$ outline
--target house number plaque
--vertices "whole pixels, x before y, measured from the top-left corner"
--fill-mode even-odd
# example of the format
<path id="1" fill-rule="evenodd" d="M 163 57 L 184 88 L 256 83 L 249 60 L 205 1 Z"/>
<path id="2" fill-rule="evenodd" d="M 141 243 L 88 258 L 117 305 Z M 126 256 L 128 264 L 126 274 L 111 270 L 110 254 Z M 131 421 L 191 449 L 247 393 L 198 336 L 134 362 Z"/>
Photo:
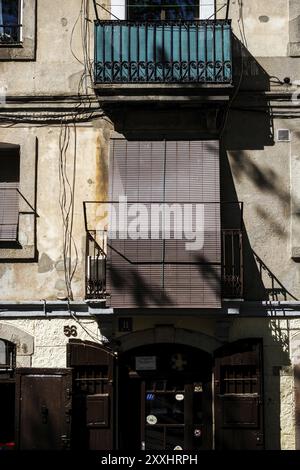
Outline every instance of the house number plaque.
<path id="1" fill-rule="evenodd" d="M 71 326 L 67 325 L 63 327 L 63 329 L 65 336 L 69 337 L 74 336 L 72 337 L 77 337 L 77 327 L 74 325 Z"/>

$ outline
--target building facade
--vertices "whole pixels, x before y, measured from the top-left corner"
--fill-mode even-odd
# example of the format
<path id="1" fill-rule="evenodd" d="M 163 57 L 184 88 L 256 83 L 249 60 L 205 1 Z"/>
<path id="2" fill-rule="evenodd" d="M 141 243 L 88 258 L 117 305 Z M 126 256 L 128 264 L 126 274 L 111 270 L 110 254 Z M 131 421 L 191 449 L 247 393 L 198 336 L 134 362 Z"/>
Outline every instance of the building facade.
<path id="1" fill-rule="evenodd" d="M 133 1 L 52 0 L 50 14 L 47 0 L 1 0 L 0 7 L 0 394 L 1 398 L 0 445 L 20 449 L 69 449 L 195 450 L 210 449 L 299 450 L 300 272 L 300 131 L 299 95 L 300 73 L 300 6 L 298 0 Z"/>

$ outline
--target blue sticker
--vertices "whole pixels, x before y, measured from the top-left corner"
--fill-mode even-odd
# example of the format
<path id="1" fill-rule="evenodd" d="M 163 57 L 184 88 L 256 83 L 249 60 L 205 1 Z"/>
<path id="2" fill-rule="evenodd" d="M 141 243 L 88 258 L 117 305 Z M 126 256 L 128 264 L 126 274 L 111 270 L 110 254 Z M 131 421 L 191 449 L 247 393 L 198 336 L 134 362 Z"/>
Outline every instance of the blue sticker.
<path id="1" fill-rule="evenodd" d="M 148 401 L 151 401 L 155 399 L 155 398 L 154 394 L 150 393 L 148 393 L 146 397 L 147 402 Z"/>

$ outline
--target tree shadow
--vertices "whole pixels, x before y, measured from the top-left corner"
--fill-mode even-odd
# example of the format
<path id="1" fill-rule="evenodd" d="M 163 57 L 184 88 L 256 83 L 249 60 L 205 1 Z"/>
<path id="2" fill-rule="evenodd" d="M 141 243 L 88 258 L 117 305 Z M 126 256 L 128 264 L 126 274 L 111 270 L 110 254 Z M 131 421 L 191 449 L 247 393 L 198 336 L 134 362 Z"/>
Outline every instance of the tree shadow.
<path id="1" fill-rule="evenodd" d="M 157 263 L 154 265 L 136 262 L 130 262 L 130 260 L 125 260 L 115 252 L 110 248 L 108 256 L 108 276 L 107 285 L 108 295 L 112 295 L 110 301 L 115 308 L 130 307 L 154 307 L 173 306 L 173 301 L 158 282 L 163 268 L 163 263 Z"/>

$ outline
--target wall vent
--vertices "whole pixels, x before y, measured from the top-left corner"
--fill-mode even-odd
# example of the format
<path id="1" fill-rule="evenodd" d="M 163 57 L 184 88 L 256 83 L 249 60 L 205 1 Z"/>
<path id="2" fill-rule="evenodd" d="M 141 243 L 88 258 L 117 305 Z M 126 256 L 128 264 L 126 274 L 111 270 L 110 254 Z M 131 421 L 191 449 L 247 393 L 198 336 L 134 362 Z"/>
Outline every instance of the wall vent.
<path id="1" fill-rule="evenodd" d="M 289 142 L 290 140 L 290 131 L 287 129 L 278 129 L 277 134 L 277 140 L 283 142 Z"/>

